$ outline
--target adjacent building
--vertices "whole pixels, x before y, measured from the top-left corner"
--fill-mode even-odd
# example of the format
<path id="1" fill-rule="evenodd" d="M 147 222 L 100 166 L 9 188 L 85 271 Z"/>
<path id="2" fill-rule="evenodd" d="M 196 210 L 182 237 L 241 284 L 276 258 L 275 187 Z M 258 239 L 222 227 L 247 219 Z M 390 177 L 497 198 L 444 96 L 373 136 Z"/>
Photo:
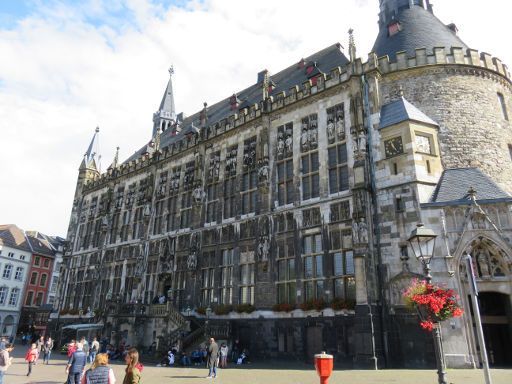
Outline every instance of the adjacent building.
<path id="1" fill-rule="evenodd" d="M 23 295 L 31 260 L 31 249 L 25 234 L 20 228 L 12 224 L 0 225 L 0 313 L 1 335 L 7 337 L 15 337 L 20 316 Z"/>
<path id="2" fill-rule="evenodd" d="M 478 366 L 480 357 L 468 296 L 468 285 L 463 259 L 466 253 L 474 255 L 487 344 L 494 365 L 512 365 L 507 349 L 512 339 L 512 214 L 512 128 L 509 117 L 512 106 L 512 85 L 507 67 L 498 59 L 470 48 L 457 36 L 457 28 L 437 19 L 428 0 L 380 0 L 379 31 L 371 54 L 359 59 L 351 30 L 347 53 L 336 43 L 272 75 L 267 69 L 255 75 L 256 83 L 187 117 L 176 112 L 171 78 L 154 117 L 151 140 L 124 162 L 115 161 L 102 175 L 94 162 L 97 130 L 80 166 L 59 287 L 59 313 L 72 321 L 96 321 L 113 343 L 125 338 L 130 345 L 149 345 L 156 340 L 162 348 L 179 341 L 184 349 L 193 348 L 207 333 L 226 341 L 239 340 L 255 359 L 268 357 L 308 359 L 322 349 L 334 354 L 339 364 L 350 366 L 424 366 L 433 364 L 433 340 L 419 329 L 416 316 L 403 308 L 402 291 L 415 278 L 422 277 L 422 266 L 408 251 L 407 238 L 420 221 L 438 233 L 432 269 L 434 280 L 459 290 L 466 315 L 444 325 L 445 355 L 450 366 Z"/>

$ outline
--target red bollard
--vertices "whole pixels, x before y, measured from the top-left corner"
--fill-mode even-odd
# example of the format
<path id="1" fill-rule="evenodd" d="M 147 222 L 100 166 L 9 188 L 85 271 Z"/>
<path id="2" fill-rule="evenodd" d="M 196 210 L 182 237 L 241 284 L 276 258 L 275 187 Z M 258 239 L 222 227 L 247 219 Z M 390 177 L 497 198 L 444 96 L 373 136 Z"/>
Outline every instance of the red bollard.
<path id="1" fill-rule="evenodd" d="M 333 368 L 333 356 L 322 352 L 321 354 L 317 354 L 314 356 L 315 362 L 315 367 L 318 374 L 320 378 L 320 384 L 328 384 L 328 380 L 332 372 Z"/>

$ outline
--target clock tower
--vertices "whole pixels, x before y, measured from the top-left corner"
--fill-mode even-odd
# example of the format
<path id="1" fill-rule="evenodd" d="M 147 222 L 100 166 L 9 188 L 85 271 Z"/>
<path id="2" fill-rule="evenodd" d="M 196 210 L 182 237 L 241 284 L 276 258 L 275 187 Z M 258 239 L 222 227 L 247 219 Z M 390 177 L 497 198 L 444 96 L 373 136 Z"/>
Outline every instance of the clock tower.
<path id="1" fill-rule="evenodd" d="M 414 183 L 417 187 L 417 193 L 420 203 L 427 202 L 443 170 L 441 162 L 438 140 L 438 124 L 408 101 L 401 95 L 399 99 L 382 106 L 379 125 L 380 143 L 379 159 L 377 163 L 378 175 L 380 175 L 380 187 L 387 188 L 395 186 L 402 186 L 407 183 Z M 404 209 L 398 205 L 397 210 Z M 399 195 L 395 201 L 400 201 Z"/>

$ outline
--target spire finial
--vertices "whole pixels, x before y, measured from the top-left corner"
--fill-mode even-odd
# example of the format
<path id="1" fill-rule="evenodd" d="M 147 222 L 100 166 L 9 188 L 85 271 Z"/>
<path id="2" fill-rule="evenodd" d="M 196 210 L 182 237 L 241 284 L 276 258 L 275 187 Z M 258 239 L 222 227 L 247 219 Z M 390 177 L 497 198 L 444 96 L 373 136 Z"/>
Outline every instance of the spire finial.
<path id="1" fill-rule="evenodd" d="M 96 133 L 99 133 L 100 130 L 98 125 L 95 130 Z"/>
<path id="2" fill-rule="evenodd" d="M 354 37 L 353 33 L 354 31 L 351 27 L 348 31 L 349 37 L 349 51 L 350 61 L 355 61 L 356 57 L 356 49 Z"/>
<path id="3" fill-rule="evenodd" d="M 404 90 L 402 85 L 400 85 L 399 88 L 399 96 L 403 98 L 404 96 Z"/>
<path id="4" fill-rule="evenodd" d="M 171 78 L 174 73 L 174 68 L 172 64 L 168 70 L 170 77 L 171 75 Z"/>

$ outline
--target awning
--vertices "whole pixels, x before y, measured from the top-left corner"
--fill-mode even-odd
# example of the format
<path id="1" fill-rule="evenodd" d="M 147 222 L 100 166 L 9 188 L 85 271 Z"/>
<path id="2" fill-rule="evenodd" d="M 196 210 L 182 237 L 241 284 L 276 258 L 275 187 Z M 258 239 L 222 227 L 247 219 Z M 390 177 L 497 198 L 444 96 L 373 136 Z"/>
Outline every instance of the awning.
<path id="1" fill-rule="evenodd" d="M 83 324 L 76 324 L 68 325 L 62 328 L 63 329 L 69 329 L 78 331 L 83 330 L 87 330 L 100 329 L 104 327 L 104 325 L 102 324 L 94 324 L 87 323 Z"/>

